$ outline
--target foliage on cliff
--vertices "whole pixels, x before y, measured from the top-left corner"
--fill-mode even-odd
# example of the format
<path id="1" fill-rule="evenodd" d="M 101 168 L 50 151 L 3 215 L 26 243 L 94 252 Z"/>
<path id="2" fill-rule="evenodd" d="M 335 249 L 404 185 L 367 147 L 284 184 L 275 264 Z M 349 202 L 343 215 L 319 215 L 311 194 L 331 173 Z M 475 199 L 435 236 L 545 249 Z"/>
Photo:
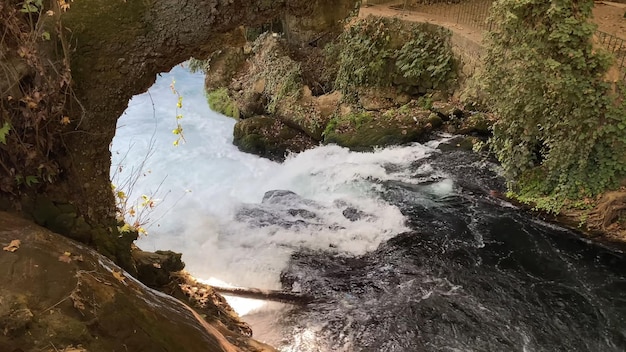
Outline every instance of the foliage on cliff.
<path id="1" fill-rule="evenodd" d="M 454 78 L 455 68 L 450 43 L 450 32 L 441 28 L 436 29 L 425 24 L 408 23 L 397 19 L 369 17 L 357 21 L 346 29 L 339 38 L 339 65 L 334 87 L 347 93 L 359 86 L 387 86 L 394 84 L 407 89 L 443 89 Z"/>
<path id="2" fill-rule="evenodd" d="M 207 100 L 210 108 L 215 111 L 224 115 L 238 119 L 239 117 L 239 110 L 233 100 L 229 95 L 227 88 L 222 87 L 207 93 Z"/>
<path id="3" fill-rule="evenodd" d="M 483 78 L 490 105 L 499 117 L 491 144 L 493 150 L 502 164 L 509 182 L 509 188 L 520 200 L 534 203 L 540 208 L 556 212 L 570 199 L 582 199 L 593 196 L 615 185 L 626 172 L 626 110 L 620 90 L 605 81 L 605 75 L 612 61 L 609 55 L 593 47 L 592 37 L 596 27 L 588 21 L 593 5 L 592 1 L 571 0 L 556 2 L 537 0 L 505 0 L 494 3 L 493 18 L 501 25 L 490 34 Z"/>
<path id="4" fill-rule="evenodd" d="M 71 75 L 67 53 L 68 49 L 64 38 L 56 34 L 61 25 L 60 15 L 69 5 L 62 1 L 54 1 L 52 8 L 44 8 L 42 0 L 28 0 L 23 2 L 9 1 L 0 4 L 0 22 L 3 35 L 0 39 L 0 71 L 2 75 L 0 86 L 0 171 L 0 192 L 14 196 L 27 190 L 53 181 L 59 175 L 59 165 L 54 159 L 54 154 L 63 146 L 63 136 L 76 121 L 71 121 L 65 111 L 70 89 Z M 57 60 L 47 59 L 46 51 L 55 46 L 62 52 Z"/>

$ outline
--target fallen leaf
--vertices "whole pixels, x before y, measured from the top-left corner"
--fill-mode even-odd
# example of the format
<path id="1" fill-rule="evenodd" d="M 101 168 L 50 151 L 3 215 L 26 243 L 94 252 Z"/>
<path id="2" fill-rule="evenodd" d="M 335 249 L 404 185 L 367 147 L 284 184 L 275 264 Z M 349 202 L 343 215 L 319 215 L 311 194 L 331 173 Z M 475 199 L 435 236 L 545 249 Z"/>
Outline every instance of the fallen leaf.
<path id="1" fill-rule="evenodd" d="M 126 283 L 123 281 L 126 279 L 125 275 L 124 277 L 121 271 L 112 270 L 112 274 L 116 279 L 122 283 Z"/>
<path id="2" fill-rule="evenodd" d="M 20 248 L 21 242 L 20 240 L 12 240 L 8 246 L 4 247 L 3 248 L 4 251 L 13 252 Z"/>
<path id="3" fill-rule="evenodd" d="M 69 263 L 72 261 L 71 254 L 71 253 L 66 251 L 61 255 L 58 258 L 58 260 L 62 262 Z"/>
<path id="4" fill-rule="evenodd" d="M 75 347 L 72 345 L 66 347 L 60 352 L 89 352 L 84 348 L 81 346 L 83 345 L 79 345 Z"/>

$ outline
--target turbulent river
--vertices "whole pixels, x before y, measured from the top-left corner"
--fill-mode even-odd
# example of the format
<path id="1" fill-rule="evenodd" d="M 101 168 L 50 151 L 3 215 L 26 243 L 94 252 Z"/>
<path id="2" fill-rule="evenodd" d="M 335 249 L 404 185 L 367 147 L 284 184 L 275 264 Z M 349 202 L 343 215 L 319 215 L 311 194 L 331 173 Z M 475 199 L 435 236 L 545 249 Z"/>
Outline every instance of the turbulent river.
<path id="1" fill-rule="evenodd" d="M 239 152 L 232 144 L 232 131 L 235 121 L 210 111 L 203 93 L 203 77 L 179 67 L 161 75 L 149 92 L 133 98 L 121 120 L 111 149 L 113 157 L 112 178 L 115 185 L 133 184 L 127 191 L 130 200 L 137 200 L 139 213 L 149 233 L 137 242 L 145 250 L 171 249 L 182 253 L 190 273 L 211 283 L 293 291 L 317 297 L 315 303 L 301 307 L 232 298 L 232 304 L 254 328 L 256 338 L 288 351 L 626 351 L 626 260 L 623 254 L 583 242 L 573 233 L 545 223 L 489 196 L 490 192 L 503 190 L 496 166 L 472 154 L 441 150 L 446 137 L 428 144 L 388 148 L 369 153 L 355 153 L 336 146 L 323 146 L 291 157 L 281 164 Z M 175 78 L 175 87 L 183 98 L 182 123 L 186 143 L 173 147 L 177 97 L 169 88 Z M 142 194 L 155 199 L 155 208 L 141 208 Z"/>

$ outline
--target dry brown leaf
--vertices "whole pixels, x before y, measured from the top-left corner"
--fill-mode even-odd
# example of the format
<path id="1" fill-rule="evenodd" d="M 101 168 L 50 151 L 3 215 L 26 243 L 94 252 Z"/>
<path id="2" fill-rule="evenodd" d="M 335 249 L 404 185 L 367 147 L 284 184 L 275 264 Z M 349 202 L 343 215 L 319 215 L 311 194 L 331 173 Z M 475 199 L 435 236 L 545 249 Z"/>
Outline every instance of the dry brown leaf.
<path id="1" fill-rule="evenodd" d="M 123 281 L 126 279 L 125 275 L 124 277 L 121 271 L 112 270 L 112 274 L 116 279 L 122 283 L 126 283 Z"/>
<path id="2" fill-rule="evenodd" d="M 4 247 L 3 248 L 4 251 L 13 252 L 20 248 L 21 242 L 20 240 L 12 240 L 8 246 Z"/>
<path id="3" fill-rule="evenodd" d="M 72 261 L 71 253 L 69 252 L 64 252 L 63 254 L 58 257 L 58 260 L 62 262 L 69 263 Z"/>

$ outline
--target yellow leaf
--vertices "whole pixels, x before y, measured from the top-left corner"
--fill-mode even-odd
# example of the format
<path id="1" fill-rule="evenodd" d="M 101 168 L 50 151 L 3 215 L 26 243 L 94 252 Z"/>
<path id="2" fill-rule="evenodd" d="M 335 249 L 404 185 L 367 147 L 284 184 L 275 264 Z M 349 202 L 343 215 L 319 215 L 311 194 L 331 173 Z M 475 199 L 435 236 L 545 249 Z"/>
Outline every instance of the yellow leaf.
<path id="1" fill-rule="evenodd" d="M 70 345 L 59 351 L 62 352 L 89 352 L 84 348 L 81 346 L 83 345 L 77 345 L 75 348 L 73 345 Z M 83 307 L 84 309 L 84 304 Z"/>
<path id="2" fill-rule="evenodd" d="M 12 240 L 8 246 L 4 247 L 3 248 L 4 251 L 13 252 L 20 248 L 21 242 L 20 240 Z"/>
<path id="3" fill-rule="evenodd" d="M 126 279 L 125 275 L 124 277 L 121 271 L 112 270 L 112 274 L 114 277 L 116 279 L 122 283 L 126 283 L 123 281 Z"/>
<path id="4" fill-rule="evenodd" d="M 65 116 L 61 119 L 60 123 L 63 125 L 68 125 L 71 121 L 69 117 L 67 116 Z"/>

